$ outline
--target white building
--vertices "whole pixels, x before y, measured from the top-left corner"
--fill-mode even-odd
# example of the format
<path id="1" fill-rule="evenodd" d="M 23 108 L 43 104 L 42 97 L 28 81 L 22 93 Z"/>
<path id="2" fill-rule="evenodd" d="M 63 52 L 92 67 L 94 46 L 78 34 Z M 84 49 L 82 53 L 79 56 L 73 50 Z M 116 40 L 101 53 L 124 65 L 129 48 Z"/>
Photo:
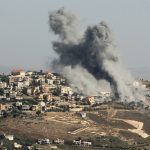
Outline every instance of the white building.
<path id="1" fill-rule="evenodd" d="M 6 139 L 7 139 L 11 141 L 15 140 L 14 139 L 14 135 L 4 135 Z"/>
<path id="2" fill-rule="evenodd" d="M 60 93 L 61 91 L 61 95 L 67 94 L 70 95 L 74 94 L 73 93 L 73 92 L 72 88 L 71 88 L 67 86 L 61 86 Z"/>

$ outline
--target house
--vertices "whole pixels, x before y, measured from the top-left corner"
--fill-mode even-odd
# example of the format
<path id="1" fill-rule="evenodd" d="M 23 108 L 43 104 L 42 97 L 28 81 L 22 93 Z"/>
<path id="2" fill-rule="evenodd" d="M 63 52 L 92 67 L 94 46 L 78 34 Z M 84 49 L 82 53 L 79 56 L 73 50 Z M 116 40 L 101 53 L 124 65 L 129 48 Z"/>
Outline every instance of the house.
<path id="1" fill-rule="evenodd" d="M 20 89 L 24 87 L 24 82 L 20 81 L 22 82 L 17 82 L 17 86 L 19 90 Z"/>
<path id="2" fill-rule="evenodd" d="M 33 93 L 33 88 L 29 87 L 27 89 L 27 95 L 32 95 Z"/>
<path id="3" fill-rule="evenodd" d="M 39 108 L 41 111 L 45 111 L 47 109 L 46 106 L 45 102 L 41 102 L 43 101 L 39 102 Z"/>
<path id="4" fill-rule="evenodd" d="M 110 97 L 111 96 L 111 92 L 105 91 L 101 91 L 101 93 L 103 96 Z"/>
<path id="5" fill-rule="evenodd" d="M 47 97 L 48 102 L 49 101 L 52 101 L 53 100 L 53 96 L 52 93 L 49 93 Z"/>
<path id="6" fill-rule="evenodd" d="M 53 84 L 60 85 L 61 84 L 61 80 L 57 79 L 55 80 L 53 80 Z"/>
<path id="7" fill-rule="evenodd" d="M 40 91 L 40 86 L 35 86 L 34 88 L 34 92 L 33 90 L 34 94 L 36 93 L 39 93 Z"/>
<path id="8" fill-rule="evenodd" d="M 52 73 L 51 77 L 54 81 L 55 80 L 58 78 L 53 74 Z"/>
<path id="9" fill-rule="evenodd" d="M 21 96 L 17 95 L 15 99 L 18 100 L 22 100 L 24 98 Z"/>
<path id="10" fill-rule="evenodd" d="M 81 112 L 80 114 L 82 118 L 86 118 L 86 112 Z"/>
<path id="11" fill-rule="evenodd" d="M 48 84 L 44 84 L 43 86 L 42 84 L 42 90 L 45 94 L 46 93 L 50 92 L 50 86 Z"/>
<path id="12" fill-rule="evenodd" d="M 54 140 L 54 144 L 58 144 L 63 145 L 64 144 L 64 140 L 58 138 Z"/>
<path id="13" fill-rule="evenodd" d="M 73 140 L 73 145 L 80 146 L 81 146 L 81 142 L 83 141 L 80 140 Z"/>
<path id="14" fill-rule="evenodd" d="M 50 144 L 50 140 L 45 138 L 46 139 L 38 139 L 38 144 L 42 144 L 40 145 L 45 144 Z"/>
<path id="15" fill-rule="evenodd" d="M 45 94 L 42 93 L 38 94 L 37 98 L 39 99 L 37 100 L 44 100 L 44 95 Z"/>
<path id="16" fill-rule="evenodd" d="M 52 101 L 53 95 L 52 97 L 52 93 L 40 93 L 38 96 L 38 97 L 39 100 L 43 100 Z"/>
<path id="17" fill-rule="evenodd" d="M 23 83 L 24 88 L 25 87 L 28 87 L 30 85 L 30 81 L 29 80 L 25 80 Z"/>
<path id="18" fill-rule="evenodd" d="M 15 91 L 10 91 L 10 97 L 11 99 L 15 99 L 17 94 L 17 92 Z"/>
<path id="19" fill-rule="evenodd" d="M 52 85 L 54 82 L 54 80 L 52 79 L 46 79 L 47 83 L 50 85 Z"/>
<path id="20" fill-rule="evenodd" d="M 14 144 L 14 148 L 18 149 L 22 148 L 22 145 L 19 144 L 15 142 Z"/>
<path id="21" fill-rule="evenodd" d="M 31 111 L 37 111 L 39 109 L 39 105 L 32 105 L 31 109 L 33 110 Z"/>
<path id="22" fill-rule="evenodd" d="M 83 110 L 82 106 L 81 108 L 69 108 L 69 111 L 74 112 L 78 112 L 83 111 Z"/>
<path id="23" fill-rule="evenodd" d="M 82 141 L 82 145 L 83 147 L 87 147 L 92 146 L 92 142 L 84 141 Z"/>
<path id="24" fill-rule="evenodd" d="M 33 146 L 26 146 L 27 150 L 33 150 Z"/>
<path id="25" fill-rule="evenodd" d="M 22 106 L 22 102 L 17 101 L 16 103 L 16 107 Z"/>
<path id="26" fill-rule="evenodd" d="M 6 139 L 7 139 L 11 141 L 15 140 L 14 139 L 14 135 L 4 135 Z"/>
<path id="27" fill-rule="evenodd" d="M 57 146 L 51 145 L 50 149 L 51 147 L 51 150 L 53 150 L 57 149 Z"/>
<path id="28" fill-rule="evenodd" d="M 22 105 L 22 110 L 25 111 L 29 110 L 30 108 L 30 106 L 28 105 Z"/>
<path id="29" fill-rule="evenodd" d="M 22 82 L 24 77 L 17 75 L 19 76 L 11 76 L 13 75 L 9 76 L 9 83 L 11 84 L 16 83 L 17 85 L 17 82 Z"/>
<path id="30" fill-rule="evenodd" d="M 56 89 L 57 87 L 57 85 L 51 84 L 53 85 L 49 85 L 50 89 Z"/>
<path id="31" fill-rule="evenodd" d="M 92 146 L 92 142 L 85 141 L 79 140 L 73 140 L 73 145 L 87 147 Z"/>
<path id="32" fill-rule="evenodd" d="M 64 94 L 71 95 L 73 94 L 73 92 L 72 88 L 71 88 L 67 86 L 61 86 L 60 91 L 60 92 L 63 97 Z"/>
<path id="33" fill-rule="evenodd" d="M 34 73 L 32 71 L 28 71 L 24 74 L 27 76 L 30 76 Z"/>
<path id="34" fill-rule="evenodd" d="M 0 95 L 0 99 L 6 99 L 6 95 Z"/>
<path id="35" fill-rule="evenodd" d="M 8 94 L 10 89 L 9 88 L 5 88 L 7 89 L 4 89 L 4 94 Z"/>
<path id="36" fill-rule="evenodd" d="M 0 103 L 0 111 L 4 111 L 7 110 L 7 106 L 4 104 Z"/>
<path id="37" fill-rule="evenodd" d="M 89 105 L 91 105 L 95 104 L 95 101 L 94 96 L 88 96 L 90 97 L 86 97 L 85 99 L 82 100 Z"/>
<path id="38" fill-rule="evenodd" d="M 43 98 L 43 99 L 48 101 L 52 101 L 53 95 L 52 97 L 52 93 L 44 93 Z"/>
<path id="39" fill-rule="evenodd" d="M 7 87 L 7 83 L 5 82 L 0 82 L 0 88 L 6 88 Z"/>
<path id="40" fill-rule="evenodd" d="M 18 70 L 13 70 L 11 73 L 11 75 L 15 76 L 19 76 L 24 77 L 25 75 L 25 71 L 24 71 L 21 69 L 16 69 Z"/>

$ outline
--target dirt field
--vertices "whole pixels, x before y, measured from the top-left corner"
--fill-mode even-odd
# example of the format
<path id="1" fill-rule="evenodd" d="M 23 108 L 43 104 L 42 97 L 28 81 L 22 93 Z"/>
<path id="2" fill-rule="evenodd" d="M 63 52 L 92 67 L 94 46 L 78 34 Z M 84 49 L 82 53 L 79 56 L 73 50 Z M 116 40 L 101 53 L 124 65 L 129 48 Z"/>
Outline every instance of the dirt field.
<path id="1" fill-rule="evenodd" d="M 115 116 L 116 118 L 125 119 L 138 121 L 143 122 L 143 129 L 146 133 L 150 134 L 150 123 L 149 119 L 150 121 L 150 116 L 147 115 L 149 114 L 145 114 L 139 111 L 125 111 L 121 110 L 117 112 Z"/>
<path id="2" fill-rule="evenodd" d="M 50 112 L 41 117 L 36 117 L 30 116 L 14 118 L 10 117 L 0 120 L 0 131 L 7 133 L 22 135 L 26 136 L 27 137 L 36 139 L 41 138 L 47 138 L 51 139 L 60 138 L 66 140 L 72 140 L 77 138 L 80 137 L 84 139 L 101 136 L 103 133 L 107 136 L 116 136 L 126 140 L 129 139 L 141 140 L 141 139 L 146 141 L 150 139 L 149 137 L 139 137 L 139 134 L 134 130 L 142 131 L 142 130 L 148 134 L 150 134 L 150 121 L 148 120 L 148 116 L 145 115 L 139 112 L 135 111 L 118 110 L 114 112 L 112 116 L 108 114 L 113 111 L 112 110 L 108 112 L 103 110 L 104 111 L 94 112 L 87 112 L 87 117 L 83 118 L 79 115 L 75 113 L 71 112 L 67 113 L 59 112 Z M 133 123 L 137 123 L 137 121 L 143 123 L 141 124 L 136 125 Z"/>

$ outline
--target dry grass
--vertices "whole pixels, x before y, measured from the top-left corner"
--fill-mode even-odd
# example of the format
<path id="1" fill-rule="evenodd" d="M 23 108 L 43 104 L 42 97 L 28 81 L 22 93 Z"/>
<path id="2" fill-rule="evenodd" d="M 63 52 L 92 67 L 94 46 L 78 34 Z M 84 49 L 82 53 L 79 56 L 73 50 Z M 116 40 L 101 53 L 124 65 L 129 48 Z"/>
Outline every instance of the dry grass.
<path id="1" fill-rule="evenodd" d="M 108 135 L 117 135 L 125 137 L 127 139 L 131 138 L 135 138 L 138 139 L 138 135 L 134 133 L 129 132 L 128 129 L 132 129 L 135 128 L 131 125 L 119 119 L 126 119 L 133 120 L 142 121 L 144 125 L 143 127 L 146 132 L 150 133 L 150 122 L 146 115 L 139 113 L 141 112 L 133 111 L 114 111 L 116 112 L 112 115 L 114 116 L 108 117 L 107 109 L 106 111 L 94 112 L 87 113 L 87 119 L 84 119 L 74 113 L 55 112 L 51 112 L 47 113 L 41 118 L 32 117 L 20 118 L 15 118 L 9 117 L 0 121 L 0 131 L 8 132 L 8 133 L 24 135 L 24 136 L 37 139 L 40 138 L 47 138 L 51 139 L 60 138 L 68 140 L 69 139 L 70 140 L 74 139 L 78 137 L 87 138 L 99 136 L 101 132 L 105 132 Z M 118 118 L 118 120 L 114 120 L 114 118 Z M 75 134 L 70 134 L 73 133 Z M 131 136 L 134 135 L 133 137 Z"/>

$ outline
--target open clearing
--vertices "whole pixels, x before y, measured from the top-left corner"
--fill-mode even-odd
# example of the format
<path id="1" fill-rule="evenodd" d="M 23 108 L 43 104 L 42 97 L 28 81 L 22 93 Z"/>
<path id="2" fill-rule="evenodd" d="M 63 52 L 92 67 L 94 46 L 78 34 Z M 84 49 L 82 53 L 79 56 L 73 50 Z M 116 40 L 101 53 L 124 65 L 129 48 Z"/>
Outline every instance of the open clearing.
<path id="1" fill-rule="evenodd" d="M 36 139 L 41 138 L 47 138 L 51 139 L 60 138 L 67 140 L 68 139 L 72 140 L 79 137 L 83 138 L 97 137 L 102 135 L 115 136 L 119 137 L 123 139 L 146 140 L 146 141 L 150 139 L 149 137 L 150 131 L 150 123 L 148 117 L 146 115 L 136 111 L 116 110 L 115 111 L 111 110 L 103 110 L 103 111 L 96 112 L 98 111 L 86 112 L 87 116 L 86 118 L 82 118 L 79 114 L 72 112 L 49 112 L 45 114 L 42 118 L 27 116 L 23 118 L 20 117 L 16 118 L 9 117 L 1 120 L 0 123 L 0 131 L 6 132 L 7 133 L 18 134 L 23 135 L 27 137 L 31 137 Z"/>

